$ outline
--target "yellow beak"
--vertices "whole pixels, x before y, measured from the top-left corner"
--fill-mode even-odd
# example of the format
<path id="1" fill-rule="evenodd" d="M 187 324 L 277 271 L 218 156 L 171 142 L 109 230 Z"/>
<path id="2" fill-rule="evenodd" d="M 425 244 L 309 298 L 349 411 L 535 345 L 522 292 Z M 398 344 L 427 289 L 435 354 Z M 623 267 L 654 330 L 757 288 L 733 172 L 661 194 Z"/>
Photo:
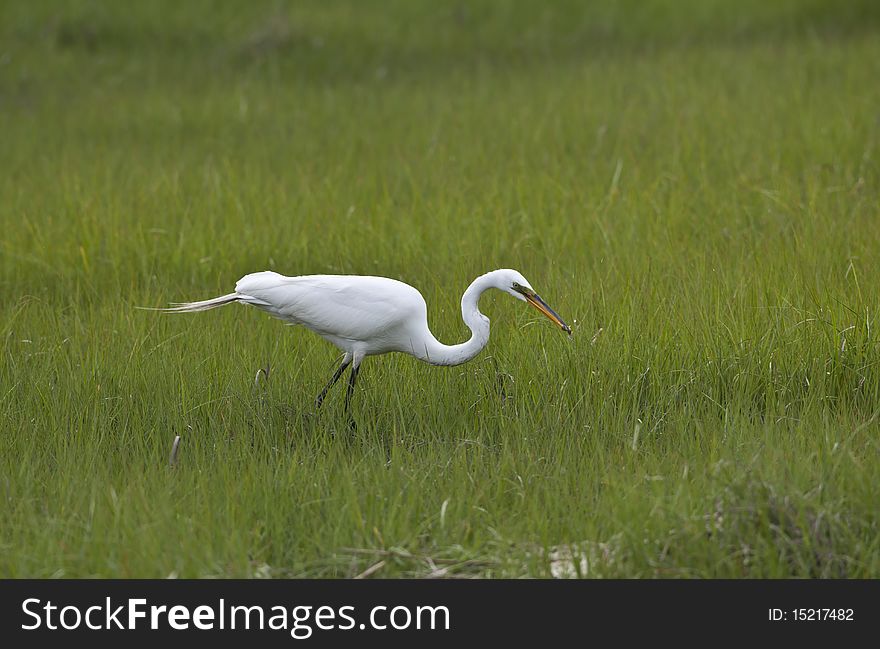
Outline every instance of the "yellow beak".
<path id="1" fill-rule="evenodd" d="M 540 297 L 532 291 L 525 289 L 522 293 L 528 302 L 563 330 L 571 336 L 571 329 Z"/>

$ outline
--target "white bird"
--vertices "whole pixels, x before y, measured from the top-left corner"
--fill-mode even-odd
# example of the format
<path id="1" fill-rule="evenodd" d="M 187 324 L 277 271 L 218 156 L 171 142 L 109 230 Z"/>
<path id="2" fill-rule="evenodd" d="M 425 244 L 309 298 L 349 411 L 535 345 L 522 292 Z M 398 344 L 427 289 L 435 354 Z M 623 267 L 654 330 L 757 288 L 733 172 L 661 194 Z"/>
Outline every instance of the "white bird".
<path id="1" fill-rule="evenodd" d="M 420 292 L 408 284 L 386 277 L 347 275 L 315 275 L 287 277 L 271 271 L 247 274 L 236 283 L 235 292 L 208 300 L 173 304 L 172 308 L 160 309 L 169 312 L 199 312 L 238 302 L 254 306 L 290 324 L 302 325 L 326 339 L 344 352 L 341 365 L 316 399 L 316 407 L 320 407 L 328 391 L 341 377 L 346 368 L 351 367 L 345 403 L 347 411 L 363 357 L 391 352 L 403 352 L 433 365 L 450 366 L 464 363 L 475 357 L 488 343 L 491 322 L 478 309 L 479 298 L 487 289 L 498 289 L 532 305 L 570 335 L 572 330 L 535 292 L 527 280 L 516 270 L 499 268 L 475 279 L 463 294 L 461 301 L 462 318 L 471 331 L 471 338 L 462 344 L 446 345 L 437 340 L 428 327 L 426 303 Z"/>

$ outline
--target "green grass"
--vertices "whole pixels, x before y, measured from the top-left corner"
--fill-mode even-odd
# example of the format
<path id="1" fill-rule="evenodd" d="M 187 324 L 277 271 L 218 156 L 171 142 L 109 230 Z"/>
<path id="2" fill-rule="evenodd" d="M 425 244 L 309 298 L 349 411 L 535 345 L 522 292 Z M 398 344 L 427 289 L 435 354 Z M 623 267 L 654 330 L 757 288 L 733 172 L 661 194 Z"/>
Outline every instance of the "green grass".
<path id="1" fill-rule="evenodd" d="M 7 2 L 0 5 L 0 497 L 0 576 L 12 577 L 354 576 L 384 559 L 375 576 L 547 576 L 586 568 L 588 577 L 880 577 L 880 337 L 880 151 L 880 5 L 874 2 L 649 0 L 594 3 L 350 2 L 187 3 Z M 168 316 L 134 309 L 226 293 L 246 272 L 381 274 L 412 282 L 427 298 L 431 328 L 446 343 L 465 339 L 457 301 L 473 277 L 495 267 L 517 267 L 575 330 L 570 340 L 538 314 L 503 295 L 486 294 L 480 307 L 494 322 L 489 346 L 475 361 L 457 368 L 433 368 L 401 354 L 366 360 L 354 406 L 358 432 L 349 432 L 339 387 L 316 416 L 311 401 L 334 369 L 337 351 L 316 336 L 238 306 L 191 316 Z M 175 434 L 183 437 L 176 468 L 167 462 Z M 269 381 L 253 378 L 269 362 Z"/>

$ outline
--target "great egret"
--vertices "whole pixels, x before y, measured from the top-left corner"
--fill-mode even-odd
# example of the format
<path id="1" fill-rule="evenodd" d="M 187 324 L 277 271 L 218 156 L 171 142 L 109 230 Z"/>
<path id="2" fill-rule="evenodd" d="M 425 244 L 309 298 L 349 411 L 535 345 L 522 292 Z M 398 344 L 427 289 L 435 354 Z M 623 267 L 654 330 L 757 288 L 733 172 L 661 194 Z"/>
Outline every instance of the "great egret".
<path id="1" fill-rule="evenodd" d="M 480 297 L 487 289 L 498 289 L 530 304 L 570 335 L 572 330 L 535 292 L 527 280 L 516 270 L 499 268 L 475 279 L 463 294 L 461 302 L 462 318 L 473 334 L 467 342 L 447 346 L 435 338 L 428 327 L 426 303 L 420 292 L 408 284 L 385 277 L 347 275 L 318 275 L 287 277 L 271 271 L 248 274 L 237 282 L 235 292 L 208 300 L 174 304 L 163 311 L 180 313 L 205 311 L 234 302 L 249 304 L 289 323 L 302 325 L 318 334 L 345 352 L 341 365 L 316 399 L 316 408 L 320 406 L 330 388 L 338 382 L 346 368 L 351 367 L 344 407 L 348 410 L 361 363 L 365 356 L 396 352 L 406 353 L 433 365 L 450 366 L 464 363 L 475 357 L 489 341 L 490 320 L 477 309 Z"/>

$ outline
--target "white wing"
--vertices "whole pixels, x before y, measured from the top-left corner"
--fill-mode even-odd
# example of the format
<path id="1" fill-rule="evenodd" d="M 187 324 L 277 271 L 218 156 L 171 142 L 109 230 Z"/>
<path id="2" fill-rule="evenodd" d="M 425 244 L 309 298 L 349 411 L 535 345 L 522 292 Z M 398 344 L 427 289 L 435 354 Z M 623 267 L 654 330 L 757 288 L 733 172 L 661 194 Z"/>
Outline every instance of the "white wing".
<path id="1" fill-rule="evenodd" d="M 404 348 L 409 340 L 409 332 L 421 331 L 427 322 L 427 311 L 424 299 L 416 289 L 409 285 L 389 278 L 367 276 L 319 275 L 288 277 L 269 271 L 246 275 L 236 285 L 236 293 L 242 296 L 242 300 L 289 322 L 302 325 L 327 338 L 369 342 L 372 352 Z"/>

